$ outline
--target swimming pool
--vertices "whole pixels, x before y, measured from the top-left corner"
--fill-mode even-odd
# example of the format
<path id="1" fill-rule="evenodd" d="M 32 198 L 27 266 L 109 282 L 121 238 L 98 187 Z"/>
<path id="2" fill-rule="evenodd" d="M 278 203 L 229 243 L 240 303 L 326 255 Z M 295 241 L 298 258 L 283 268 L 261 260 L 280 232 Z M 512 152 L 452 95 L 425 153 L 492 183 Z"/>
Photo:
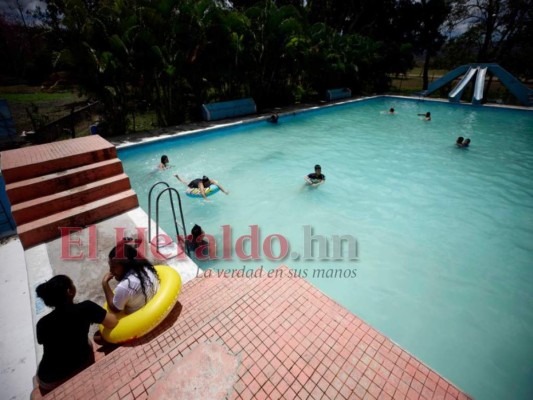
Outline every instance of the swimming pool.
<path id="1" fill-rule="evenodd" d="M 334 235 L 350 235 L 357 239 L 358 260 L 294 260 L 290 256 L 283 262 L 295 269 L 311 271 L 321 268 L 356 269 L 356 277 L 341 278 L 307 277 L 313 284 L 478 399 L 533 398 L 533 301 L 532 297 L 533 221 L 533 112 L 391 98 L 378 98 L 281 118 L 279 124 L 256 123 L 119 150 L 119 155 L 145 210 L 149 187 L 158 180 L 167 180 L 183 193 L 185 188 L 171 175 L 177 172 L 187 180 L 207 175 L 222 182 L 231 195 L 215 194 L 209 203 L 182 196 L 188 230 L 196 222 L 222 243 L 222 225 L 231 225 L 233 239 L 250 232 L 249 224 L 259 226 L 262 239 L 277 232 L 290 242 L 290 252 L 303 253 L 304 226 L 311 226 L 314 234 L 330 238 Z M 260 261 L 220 260 L 199 265 L 212 268 L 273 267 L 282 262 L 266 260 L 263 256 Z M 315 163 L 320 163 L 328 182 L 315 190 L 303 186 L 303 176 L 311 172 Z M 173 171 L 154 171 L 162 154 L 168 154 Z M 473 139 L 470 149 L 458 149 L 453 145 L 458 135 Z M 425 123 L 416 116 L 431 110 L 433 120 Z M 169 233 L 173 232 L 169 213 L 162 227 Z M 397 116 L 382 112 L 394 106 Z"/>

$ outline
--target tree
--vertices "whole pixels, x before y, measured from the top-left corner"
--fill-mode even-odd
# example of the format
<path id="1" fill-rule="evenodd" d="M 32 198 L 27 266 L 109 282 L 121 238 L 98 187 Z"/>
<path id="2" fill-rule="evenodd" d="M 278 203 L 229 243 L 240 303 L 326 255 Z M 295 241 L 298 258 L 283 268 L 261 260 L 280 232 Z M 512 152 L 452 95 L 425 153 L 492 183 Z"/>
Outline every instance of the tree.
<path id="1" fill-rule="evenodd" d="M 458 0 L 453 3 L 449 22 L 450 30 L 462 28 L 462 33 L 450 39 L 444 48 L 440 64 L 450 68 L 459 64 L 474 62 L 497 62 L 515 74 L 532 77 L 531 39 L 533 34 L 533 0 L 478 0 L 474 1 Z"/>
<path id="2" fill-rule="evenodd" d="M 427 89 L 429 82 L 429 67 L 431 57 L 435 56 L 445 42 L 445 37 L 442 33 L 442 29 L 447 21 L 451 11 L 450 2 L 445 0 L 421 0 L 421 2 L 409 0 L 400 0 L 399 5 L 400 23 L 401 27 L 400 31 L 406 35 L 405 39 L 413 43 L 414 51 L 424 54 L 423 73 L 423 90 Z"/>

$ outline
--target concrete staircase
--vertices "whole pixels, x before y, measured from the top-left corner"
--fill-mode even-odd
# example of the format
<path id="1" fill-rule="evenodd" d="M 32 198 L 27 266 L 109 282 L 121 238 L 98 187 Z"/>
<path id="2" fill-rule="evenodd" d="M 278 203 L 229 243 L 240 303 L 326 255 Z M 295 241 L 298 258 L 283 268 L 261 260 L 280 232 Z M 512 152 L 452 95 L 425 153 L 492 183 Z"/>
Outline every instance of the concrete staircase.
<path id="1" fill-rule="evenodd" d="M 121 161 L 117 158 L 115 146 L 97 135 L 1 152 L 0 161 L 2 173 L 6 183 L 6 192 L 12 206 L 12 213 L 17 226 L 17 232 L 25 249 L 60 236 L 60 227 L 83 227 L 98 221 L 121 213 L 138 206 L 138 199 L 130 185 L 129 178 L 124 174 Z"/>

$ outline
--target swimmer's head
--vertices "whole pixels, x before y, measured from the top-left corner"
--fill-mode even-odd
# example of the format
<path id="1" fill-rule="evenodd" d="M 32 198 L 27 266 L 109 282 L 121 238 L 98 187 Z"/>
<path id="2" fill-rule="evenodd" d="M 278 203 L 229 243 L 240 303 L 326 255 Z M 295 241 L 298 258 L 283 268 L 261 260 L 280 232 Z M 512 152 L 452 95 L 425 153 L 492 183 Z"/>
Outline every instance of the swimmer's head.
<path id="1" fill-rule="evenodd" d="M 321 171 L 321 167 L 318 163 L 316 166 L 315 164 L 314 170 L 315 168 L 315 172 L 319 172 Z"/>
<path id="2" fill-rule="evenodd" d="M 394 108 L 390 108 L 389 111 L 389 113 L 394 113 L 395 111 L 395 109 Z"/>
<path id="3" fill-rule="evenodd" d="M 426 115 L 426 119 L 427 118 L 431 116 L 431 113 L 430 112 L 426 112 L 425 117 Z"/>
<path id="4" fill-rule="evenodd" d="M 195 238 L 196 238 L 202 234 L 203 233 L 202 228 L 198 225 L 195 224 L 191 231 L 192 236 Z"/>
<path id="5" fill-rule="evenodd" d="M 468 144 L 467 145 L 472 141 L 470 139 L 466 139 L 464 142 L 464 144 Z"/>
<path id="6" fill-rule="evenodd" d="M 206 176 L 204 175 L 202 178 L 202 182 L 205 188 L 206 187 L 210 186 L 210 179 Z"/>
<path id="7" fill-rule="evenodd" d="M 462 137 L 458 137 L 456 141 L 457 144 L 459 144 L 463 143 L 464 138 Z"/>
<path id="8" fill-rule="evenodd" d="M 164 154 L 161 158 L 161 163 L 166 165 L 167 164 L 169 163 L 169 160 L 167 156 L 165 155 Z"/>

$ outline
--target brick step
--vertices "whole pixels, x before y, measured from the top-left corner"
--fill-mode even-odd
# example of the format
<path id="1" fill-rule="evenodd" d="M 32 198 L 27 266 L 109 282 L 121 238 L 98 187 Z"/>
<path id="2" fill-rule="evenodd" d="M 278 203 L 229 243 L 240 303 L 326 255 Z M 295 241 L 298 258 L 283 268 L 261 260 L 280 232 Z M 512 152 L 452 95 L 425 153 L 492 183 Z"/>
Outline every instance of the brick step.
<path id="1" fill-rule="evenodd" d="M 4 151 L 1 158 L 1 165 L 2 173 L 7 184 L 37 177 L 78 167 L 89 164 L 111 159 L 116 157 L 116 150 L 114 145 L 97 135 L 90 136 L 27 147 L 21 149 Z"/>
<path id="2" fill-rule="evenodd" d="M 42 196 L 46 196 L 73 188 L 123 173 L 122 163 L 119 159 L 115 158 L 59 172 L 57 172 L 9 184 L 6 185 L 6 191 L 12 205 L 35 199 Z"/>
<path id="3" fill-rule="evenodd" d="M 117 193 L 131 189 L 130 181 L 126 174 L 122 173 L 105 179 L 100 180 L 68 190 L 41 197 L 14 205 L 12 208 L 12 214 L 17 224 L 20 225 L 39 219 L 58 212 L 80 206 Z"/>
<path id="4" fill-rule="evenodd" d="M 130 189 L 125 191 L 79 206 L 47 216 L 43 218 L 18 226 L 17 231 L 24 248 L 28 248 L 37 244 L 60 237 L 59 227 L 83 227 L 134 208 L 138 206 L 138 200 L 134 191 Z"/>

